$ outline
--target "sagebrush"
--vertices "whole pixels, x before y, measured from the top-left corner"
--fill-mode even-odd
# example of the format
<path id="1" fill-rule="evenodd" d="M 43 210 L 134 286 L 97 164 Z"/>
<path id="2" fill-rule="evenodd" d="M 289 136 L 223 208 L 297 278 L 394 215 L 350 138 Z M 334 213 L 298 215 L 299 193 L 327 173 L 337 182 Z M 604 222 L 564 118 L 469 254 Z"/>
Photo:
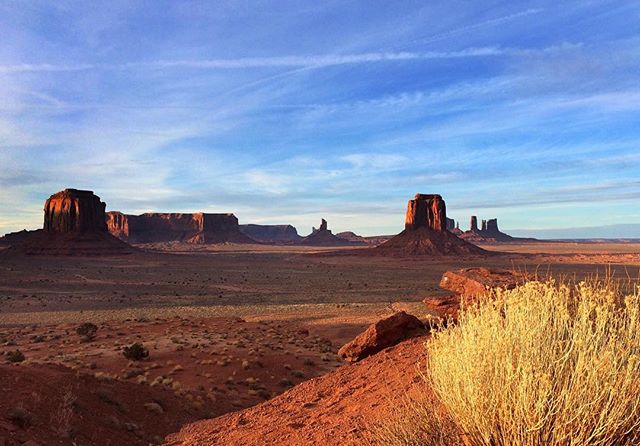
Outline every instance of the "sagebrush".
<path id="1" fill-rule="evenodd" d="M 640 389 L 640 306 L 638 293 L 623 295 L 609 283 L 581 283 L 570 285 L 547 282 L 528 282 L 510 291 L 496 290 L 485 300 L 461 311 L 458 324 L 435 332 L 427 344 L 428 364 L 425 368 L 425 388 L 434 393 L 437 400 L 430 407 L 404 414 L 404 418 L 385 423 L 401 434 L 389 437 L 378 435 L 378 444 L 397 445 L 441 445 L 463 443 L 470 446 L 628 446 L 640 444 L 640 400 L 637 396 Z M 411 426 L 423 422 L 434 434 L 429 442 L 411 437 L 411 430 L 424 434 L 425 429 L 405 429 L 397 428 L 411 418 Z M 434 426 L 432 413 L 444 409 L 451 424 Z M 441 429 L 455 432 L 456 440 L 440 441 Z"/>

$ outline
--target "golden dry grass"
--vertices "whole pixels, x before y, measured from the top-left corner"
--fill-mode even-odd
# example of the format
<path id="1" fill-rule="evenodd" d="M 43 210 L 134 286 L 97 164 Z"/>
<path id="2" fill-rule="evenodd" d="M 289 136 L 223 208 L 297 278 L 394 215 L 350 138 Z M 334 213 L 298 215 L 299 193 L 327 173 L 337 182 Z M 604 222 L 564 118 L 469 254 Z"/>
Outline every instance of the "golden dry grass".
<path id="1" fill-rule="evenodd" d="M 637 396 L 640 385 L 640 308 L 638 294 L 622 296 L 608 284 L 589 284 L 582 282 L 575 286 L 557 285 L 552 282 L 531 282 L 510 291 L 496 291 L 493 299 L 463 311 L 459 325 L 436 333 L 427 346 L 430 358 L 429 375 L 434 390 L 456 424 L 465 434 L 469 445 L 520 445 L 525 446 L 582 445 L 634 445 L 640 443 L 640 401 Z"/>
<path id="2" fill-rule="evenodd" d="M 391 412 L 385 417 L 369 426 L 367 431 L 362 434 L 362 446 L 463 446 L 459 430 L 449 415 L 440 406 L 431 392 L 423 390 L 416 395 L 407 396 L 400 405 L 391 407 Z"/>
<path id="3" fill-rule="evenodd" d="M 437 331 L 426 344 L 429 360 L 425 370 L 425 389 L 432 388 L 438 401 L 415 401 L 400 408 L 398 416 L 373 427 L 373 443 L 391 446 L 439 446 L 463 444 L 470 446 L 628 446 L 640 444 L 640 297 L 638 292 L 624 296 L 609 283 L 581 283 L 570 286 L 549 281 L 528 283 L 511 291 L 495 290 L 491 298 L 462 311 L 458 325 Z"/>

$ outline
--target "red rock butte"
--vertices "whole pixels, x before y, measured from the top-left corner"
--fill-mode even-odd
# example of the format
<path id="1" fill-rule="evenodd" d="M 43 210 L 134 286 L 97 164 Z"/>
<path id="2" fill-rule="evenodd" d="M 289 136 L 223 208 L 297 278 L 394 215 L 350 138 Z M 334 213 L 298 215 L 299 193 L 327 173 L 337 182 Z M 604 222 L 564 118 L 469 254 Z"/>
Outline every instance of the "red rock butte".
<path id="1" fill-rule="evenodd" d="M 408 202 L 405 223 L 405 229 L 399 234 L 372 250 L 371 253 L 377 255 L 402 256 L 418 256 L 422 255 L 435 256 L 460 255 L 485 255 L 486 251 L 458 237 L 447 229 L 446 204 L 439 194 L 416 194 L 414 198 Z"/>
<path id="2" fill-rule="evenodd" d="M 10 254 L 27 255 L 64 256 L 96 256 L 129 254 L 134 251 L 129 245 L 109 234 L 105 219 L 105 212 L 106 204 L 91 191 L 72 189 L 66 189 L 49 197 L 46 201 L 44 208 L 44 224 L 42 230 L 28 231 L 24 236 L 16 237 L 18 240 L 6 251 Z"/>
<path id="3" fill-rule="evenodd" d="M 525 238 L 513 237 L 501 231 L 498 227 L 498 223 L 497 218 L 490 219 L 481 221 L 481 227 L 479 230 L 477 216 L 471 216 L 470 225 L 470 229 L 464 232 L 460 232 L 459 237 L 472 243 L 494 243 L 517 242 L 532 242 L 537 240 L 531 238 Z"/>
<path id="4" fill-rule="evenodd" d="M 408 201 L 405 224 L 405 229 L 416 229 L 420 227 L 425 227 L 435 231 L 444 231 L 447 229 L 446 206 L 444 201 L 440 195 L 436 194 L 416 194 L 414 199 Z"/>
<path id="5" fill-rule="evenodd" d="M 72 189 L 67 189 L 52 195 L 47 199 L 44 209 L 44 230 L 48 232 L 62 233 L 95 231 L 106 232 L 107 228 L 105 220 L 105 212 L 106 204 L 101 201 L 92 191 Z"/>

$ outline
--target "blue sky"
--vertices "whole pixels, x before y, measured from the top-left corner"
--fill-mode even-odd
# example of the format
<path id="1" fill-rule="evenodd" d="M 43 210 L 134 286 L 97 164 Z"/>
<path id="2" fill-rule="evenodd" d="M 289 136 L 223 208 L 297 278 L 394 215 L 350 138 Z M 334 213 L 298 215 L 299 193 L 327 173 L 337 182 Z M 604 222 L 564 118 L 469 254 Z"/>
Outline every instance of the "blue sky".
<path id="1" fill-rule="evenodd" d="M 66 186 L 93 190 L 113 209 L 135 214 L 147 211 L 186 211 L 234 212 L 242 223 L 292 223 L 304 234 L 324 216 L 334 231 L 351 230 L 368 235 L 400 231 L 407 200 L 417 192 L 443 194 L 450 215 L 467 227 L 469 216 L 498 217 L 502 229 L 546 229 L 640 223 L 640 1 L 473 2 L 469 1 L 157 1 L 60 1 L 0 0 L 0 233 L 41 226 L 44 199 Z"/>

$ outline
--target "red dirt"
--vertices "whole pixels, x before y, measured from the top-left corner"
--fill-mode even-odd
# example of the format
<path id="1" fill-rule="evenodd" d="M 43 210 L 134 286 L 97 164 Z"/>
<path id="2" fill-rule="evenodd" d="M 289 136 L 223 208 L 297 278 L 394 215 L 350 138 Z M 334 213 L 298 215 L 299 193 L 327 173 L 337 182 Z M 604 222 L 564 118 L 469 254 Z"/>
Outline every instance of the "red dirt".
<path id="1" fill-rule="evenodd" d="M 180 428 L 183 423 L 206 417 L 209 411 L 175 395 L 168 390 L 113 380 L 98 379 L 90 375 L 80 374 L 66 367 L 53 365 L 18 366 L 0 365 L 0 444 L 10 446 L 22 444 L 29 440 L 31 445 L 51 446 L 56 445 L 101 445 L 108 446 L 157 444 L 167 434 Z M 150 402 L 162 408 L 162 413 L 152 411 L 144 406 Z"/>
<path id="2" fill-rule="evenodd" d="M 307 381 L 271 400 L 254 407 L 213 419 L 187 425 L 179 433 L 168 436 L 165 446 L 264 445 L 357 445 L 371 424 L 387 415 L 387 410 L 400 403 L 413 386 L 421 380 L 418 364 L 425 360 L 423 345 L 425 336 L 409 340 L 356 363 L 344 366 L 324 376 Z"/>
<path id="3" fill-rule="evenodd" d="M 98 323 L 97 337 L 86 343 L 74 330 L 80 324 L 68 324 L 0 329 L 0 353 L 21 349 L 27 360 L 16 367 L 5 366 L 0 369 L 0 383 L 13 382 L 0 396 L 0 421 L 12 406 L 22 405 L 42 420 L 55 415 L 55 407 L 41 407 L 40 401 L 59 401 L 62 397 L 60 390 L 75 382 L 70 390 L 84 409 L 73 416 L 72 424 L 78 424 L 83 440 L 77 444 L 100 446 L 130 444 L 147 444 L 153 436 L 176 431 L 186 422 L 213 417 L 255 405 L 306 379 L 326 373 L 340 364 L 334 352 L 338 348 L 329 341 L 287 321 L 269 322 L 245 322 L 238 318 L 213 318 L 193 320 L 174 318 L 149 321 L 110 322 Z M 122 402 L 125 416 L 135 412 L 129 405 L 137 407 L 154 400 L 156 394 L 172 396 L 170 407 L 176 410 L 158 429 L 143 423 L 153 423 L 157 416 L 142 412 L 140 418 L 131 418 L 131 422 L 143 426 L 144 435 L 137 435 L 140 441 L 128 440 L 130 433 L 113 430 L 98 418 L 89 418 L 88 412 L 108 419 L 111 413 L 95 403 L 88 394 L 95 385 L 107 381 L 115 399 Z M 51 427 L 39 424 L 25 430 L 10 430 L 8 424 L 0 422 L 0 437 L 29 439 L 38 441 L 51 435 Z M 129 361 L 122 355 L 122 347 L 141 341 L 150 351 L 149 358 L 141 361 Z M 59 442 L 43 444 L 72 444 L 58 434 Z M 55 370 L 55 376 L 49 377 L 41 370 Z M 12 375 L 31 377 L 29 381 L 20 381 Z M 32 387 L 39 395 L 32 401 L 30 396 Z M 24 397 L 17 398 L 14 392 L 24 393 Z M 31 380 L 40 384 L 31 386 Z M 11 370 L 11 376 L 4 377 Z"/>
<path id="4" fill-rule="evenodd" d="M 39 230 L 30 234 L 25 239 L 14 244 L 4 251 L 3 255 L 21 256 L 25 255 L 32 256 L 36 255 L 41 256 L 112 256 L 127 255 L 133 253 L 136 249 L 106 232 L 72 232 L 62 233 Z"/>

